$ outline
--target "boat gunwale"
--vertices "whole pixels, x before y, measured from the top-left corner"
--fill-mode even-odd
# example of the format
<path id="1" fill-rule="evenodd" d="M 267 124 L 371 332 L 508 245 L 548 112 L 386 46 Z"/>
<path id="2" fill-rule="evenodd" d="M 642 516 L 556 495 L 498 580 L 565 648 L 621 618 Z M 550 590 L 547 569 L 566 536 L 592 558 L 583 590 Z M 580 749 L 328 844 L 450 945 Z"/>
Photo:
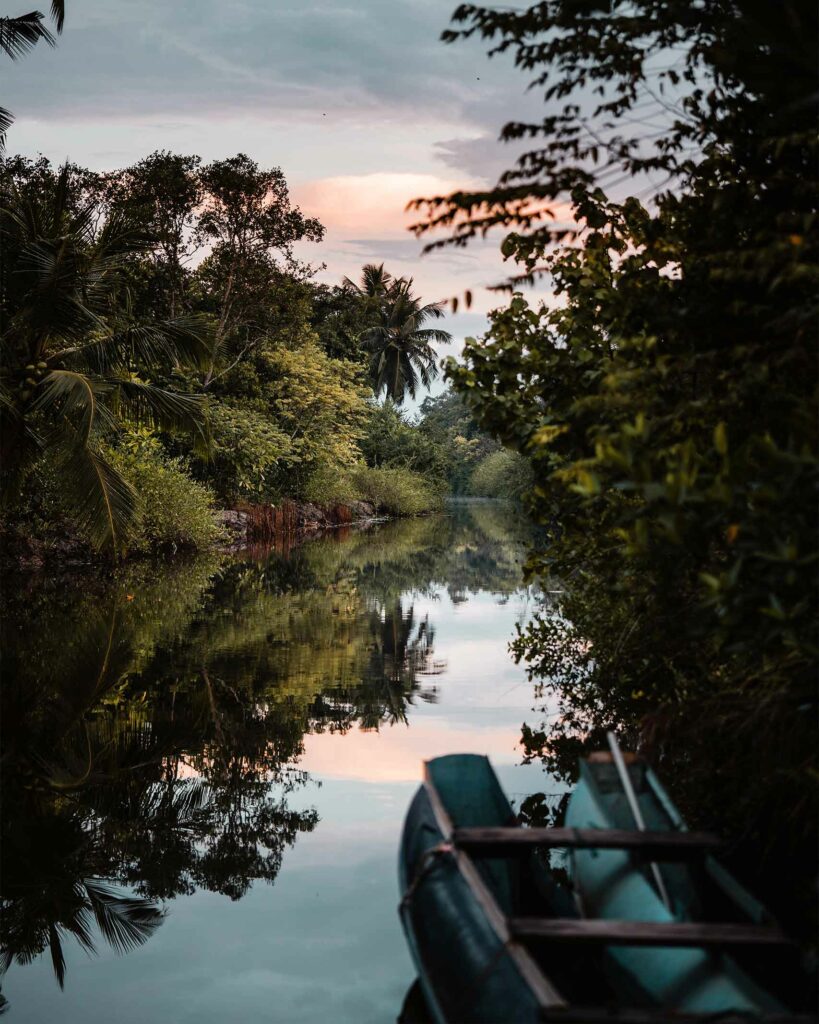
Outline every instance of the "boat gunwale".
<path id="1" fill-rule="evenodd" d="M 568 1003 L 542 970 L 530 952 L 513 936 L 506 916 L 469 855 L 457 847 L 452 840 L 455 827 L 431 777 L 430 762 L 424 761 L 424 785 L 436 823 L 445 839 L 451 846 L 451 853 L 460 872 L 481 909 L 524 980 L 529 986 L 542 1011 L 568 1008 Z"/>

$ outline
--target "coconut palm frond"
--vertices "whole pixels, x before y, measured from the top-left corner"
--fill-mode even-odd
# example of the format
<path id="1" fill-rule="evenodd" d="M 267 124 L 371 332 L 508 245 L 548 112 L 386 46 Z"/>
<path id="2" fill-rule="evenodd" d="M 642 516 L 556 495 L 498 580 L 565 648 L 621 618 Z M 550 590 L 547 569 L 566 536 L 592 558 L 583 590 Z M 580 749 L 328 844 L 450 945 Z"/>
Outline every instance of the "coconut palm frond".
<path id="1" fill-rule="evenodd" d="M 192 815 L 206 807 L 213 800 L 213 789 L 210 783 L 204 778 L 195 778 L 177 782 L 174 788 L 172 800 L 172 805 L 175 813 L 183 820 L 189 819 Z"/>
<path id="2" fill-rule="evenodd" d="M 415 339 L 429 343 L 448 344 L 451 340 L 451 333 L 442 330 L 431 328 L 422 328 L 414 332 Z"/>
<path id="3" fill-rule="evenodd" d="M 89 902 L 101 934 L 116 952 L 123 954 L 144 944 L 164 919 L 164 914 L 154 902 L 144 898 L 124 895 L 105 882 L 97 879 L 85 879 L 84 886 Z"/>
<path id="4" fill-rule="evenodd" d="M 85 344 L 68 349 L 60 353 L 61 361 L 70 365 L 91 368 L 100 373 L 129 368 L 135 365 L 172 368 L 181 365 L 203 367 L 212 351 L 214 332 L 212 321 L 207 317 L 200 315 L 187 315 L 159 323 L 135 324 L 98 336 Z"/>
<path id="5" fill-rule="evenodd" d="M 60 925 L 73 935 L 84 951 L 90 955 L 94 955 L 96 951 L 93 939 L 92 930 L 93 919 L 89 913 L 89 901 L 82 882 L 75 882 L 72 887 L 73 905 L 73 913 L 60 922 Z"/>
<path id="6" fill-rule="evenodd" d="M 0 155 L 5 151 L 5 143 L 7 133 L 14 121 L 14 117 L 12 113 L 4 107 L 0 107 Z"/>
<path id="7" fill-rule="evenodd" d="M 39 12 L 33 11 L 29 13 L 14 17 L 0 17 L 0 50 L 6 54 L 10 59 L 15 60 L 31 51 L 42 38 L 50 47 L 56 44 L 55 38 L 43 22 L 43 15 Z"/>
<path id="8" fill-rule="evenodd" d="M 113 412 L 130 420 L 137 424 L 172 433 L 184 432 L 193 435 L 196 450 L 206 455 L 209 448 L 209 436 L 205 400 L 202 396 L 171 391 L 138 381 L 110 378 L 108 382 L 116 394 L 111 403 Z"/>
<path id="9" fill-rule="evenodd" d="M 64 987 L 66 968 L 64 953 L 63 954 L 60 930 L 56 924 L 51 923 L 48 928 L 48 942 L 52 965 L 56 978 L 61 989 Z"/>
<path id="10" fill-rule="evenodd" d="M 56 29 L 58 34 L 62 33 L 65 19 L 65 7 L 64 0 L 52 0 L 51 7 L 51 16 L 55 23 Z"/>
<path id="11" fill-rule="evenodd" d="M 101 426 L 110 427 L 114 422 L 111 411 L 103 401 L 113 391 L 113 385 L 104 379 L 65 369 L 49 371 L 38 387 L 32 405 L 33 410 L 45 413 L 58 413 L 73 426 L 81 443 L 87 444 L 93 432 Z"/>
<path id="12" fill-rule="evenodd" d="M 70 500 L 78 526 L 87 533 L 92 543 L 99 549 L 108 548 L 116 552 L 124 547 L 139 521 L 139 502 L 137 494 L 128 482 L 92 444 L 83 444 L 76 434 L 73 444 L 63 442 L 58 453 L 58 462 L 62 470 L 63 485 Z"/>
<path id="13" fill-rule="evenodd" d="M 343 277 L 343 286 L 348 289 L 368 298 L 375 298 L 386 295 L 390 288 L 393 287 L 394 281 L 391 274 L 385 270 L 384 263 L 379 265 L 367 264 L 362 269 L 361 283 L 357 284 L 347 277 Z"/>

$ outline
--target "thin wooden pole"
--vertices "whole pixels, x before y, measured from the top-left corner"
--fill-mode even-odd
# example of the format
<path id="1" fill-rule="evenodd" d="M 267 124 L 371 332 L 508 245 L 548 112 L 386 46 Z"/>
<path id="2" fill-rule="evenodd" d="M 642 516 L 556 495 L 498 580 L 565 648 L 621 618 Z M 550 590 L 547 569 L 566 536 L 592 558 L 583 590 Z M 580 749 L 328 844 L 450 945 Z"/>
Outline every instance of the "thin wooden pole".
<path id="1" fill-rule="evenodd" d="M 644 819 L 618 742 L 614 733 L 610 731 L 607 734 L 607 739 L 618 774 L 629 804 L 637 829 L 641 832 L 647 831 Z M 671 912 L 671 903 L 658 864 L 652 861 L 650 867 L 660 895 L 667 909 Z"/>

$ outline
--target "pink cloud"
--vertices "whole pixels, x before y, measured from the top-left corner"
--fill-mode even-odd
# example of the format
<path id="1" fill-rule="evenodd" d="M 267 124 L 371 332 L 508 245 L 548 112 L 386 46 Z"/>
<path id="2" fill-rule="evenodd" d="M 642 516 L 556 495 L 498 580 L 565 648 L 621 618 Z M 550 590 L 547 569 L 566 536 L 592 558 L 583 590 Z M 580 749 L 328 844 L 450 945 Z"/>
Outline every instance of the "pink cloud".
<path id="1" fill-rule="evenodd" d="M 463 181 L 450 180 L 430 174 L 397 172 L 378 172 L 370 174 L 330 177 L 309 181 L 293 187 L 294 197 L 304 212 L 321 220 L 333 235 L 360 238 L 388 238 L 405 237 L 409 225 L 419 218 L 417 214 L 406 211 L 407 203 L 418 197 L 447 194 L 465 185 Z"/>
<path id="2" fill-rule="evenodd" d="M 375 732 L 355 730 L 346 734 L 311 734 L 304 737 L 305 753 L 298 766 L 320 778 L 352 779 L 380 782 L 412 781 L 421 779 L 423 761 L 454 752 L 469 752 L 487 754 L 496 763 L 518 763 L 522 755 L 515 733 L 509 726 L 476 730 L 468 727 L 458 728 L 444 722 L 425 722 L 416 717 L 411 728 L 394 727 Z"/>

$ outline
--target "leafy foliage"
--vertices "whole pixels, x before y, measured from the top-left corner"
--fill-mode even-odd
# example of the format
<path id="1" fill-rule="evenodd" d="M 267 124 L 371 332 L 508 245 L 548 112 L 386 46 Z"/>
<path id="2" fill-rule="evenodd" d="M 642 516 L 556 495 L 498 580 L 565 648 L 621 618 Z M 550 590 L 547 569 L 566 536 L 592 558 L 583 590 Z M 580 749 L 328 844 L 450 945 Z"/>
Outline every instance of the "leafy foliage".
<path id="1" fill-rule="evenodd" d="M 422 419 L 419 425 L 409 421 L 400 408 L 388 400 L 384 404 L 374 408 L 367 424 L 367 432 L 358 444 L 369 466 L 377 467 L 385 466 L 406 468 L 440 480 L 446 480 L 449 467 L 446 446 L 425 429 L 426 421 Z"/>
<path id="2" fill-rule="evenodd" d="M 169 320 L 139 321 L 130 316 L 125 264 L 143 248 L 142 231 L 125 217 L 113 216 L 99 226 L 96 203 L 78 204 L 71 195 L 73 183 L 66 167 L 43 194 L 20 190 L 12 174 L 3 174 L 0 216 L 1 262 L 4 300 L 0 320 L 2 363 L 0 367 L 0 431 L 2 499 L 7 504 L 18 495 L 23 482 L 41 453 L 49 451 L 63 468 L 62 479 L 78 520 L 98 547 L 123 548 L 137 521 L 137 499 L 131 486 L 106 457 L 102 445 L 123 420 L 169 431 L 192 430 L 204 448 L 206 431 L 201 398 L 153 384 L 138 372 L 169 371 L 183 362 L 193 363 L 208 351 L 208 327 L 204 318 L 188 315 Z"/>
<path id="3" fill-rule="evenodd" d="M 184 462 L 167 458 L 155 438 L 140 439 L 139 443 L 132 443 L 130 437 L 118 450 L 110 454 L 111 462 L 132 485 L 138 496 L 139 521 L 136 536 L 131 546 L 131 550 L 146 550 L 187 548 L 205 550 L 219 540 L 221 535 L 213 516 L 214 497 L 210 489 L 189 477 Z"/>
<path id="4" fill-rule="evenodd" d="M 68 164 L 57 173 L 46 160 L 11 157 L 3 161 L 3 364 L 0 374 L 4 512 L 21 527 L 23 507 L 44 509 L 54 498 L 32 494 L 46 479 L 36 468 L 47 463 L 49 483 L 61 480 L 60 521 L 66 512 L 80 533 L 113 552 L 146 550 L 158 546 L 200 546 L 212 535 L 205 492 L 191 483 L 187 490 L 179 474 L 191 474 L 225 502 L 299 497 L 320 468 L 338 473 L 359 463 L 375 409 L 365 367 L 371 356 L 364 340 L 389 305 L 400 304 L 408 343 L 398 382 L 414 389 L 419 380 L 412 360 L 421 359 L 423 379 L 431 380 L 433 354 L 424 330 L 412 341 L 414 316 L 434 315 L 411 292 L 411 283 L 365 267 L 363 288 L 318 286 L 293 253 L 296 242 L 321 239 L 323 228 L 293 205 L 280 169 L 264 169 L 244 155 L 204 165 L 198 157 L 157 151 L 130 168 L 98 174 Z M 400 433 L 417 454 L 399 464 L 439 476 L 438 450 L 407 422 Z M 164 479 L 169 484 L 167 517 L 139 500 L 139 485 L 145 482 L 152 494 Z M 143 434 L 160 448 L 139 450 L 132 442 Z M 188 494 L 191 504 L 187 521 L 179 505 Z"/>
<path id="5" fill-rule="evenodd" d="M 527 459 L 515 452 L 503 449 L 488 455 L 478 463 L 470 479 L 470 490 L 473 495 L 509 500 L 519 500 L 530 491 L 533 483 L 531 466 Z"/>
<path id="6" fill-rule="evenodd" d="M 397 466 L 375 468 L 361 465 L 344 468 L 320 463 L 311 475 L 303 491 L 304 498 L 318 503 L 345 504 L 361 501 L 369 502 L 377 512 L 396 517 L 422 515 L 441 510 L 443 502 L 442 484 L 425 475 Z"/>
<path id="7" fill-rule="evenodd" d="M 487 339 L 467 344 L 462 365 L 450 364 L 449 374 L 482 425 L 531 460 L 535 471 L 532 509 L 547 538 L 532 554 L 529 569 L 561 593 L 515 645 L 539 680 L 562 695 L 558 724 L 526 732 L 528 749 L 566 773 L 582 742 L 593 742 L 605 726 L 615 726 L 671 759 L 682 792 L 698 790 L 700 821 L 729 811 L 736 828 L 795 842 L 810 826 L 804 813 L 816 768 L 816 283 L 817 279 L 816 142 L 816 6 L 797 0 L 775 7 L 751 0 L 698 5 L 551 1 L 518 12 L 460 6 L 451 39 L 480 33 L 497 50 L 511 50 L 549 102 L 542 123 L 506 125 L 504 138 L 542 140 L 492 190 L 432 199 L 427 227 L 451 225 L 455 244 L 498 224 L 511 229 L 502 251 L 518 264 L 517 282 L 547 274 L 562 303 L 532 307 L 518 294 L 494 315 Z M 790 728 L 793 741 L 776 764 L 755 755 L 759 737 L 783 735 Z M 633 177 L 640 194 L 620 200 L 609 194 Z M 703 796 L 715 778 L 724 780 L 717 793 Z"/>

